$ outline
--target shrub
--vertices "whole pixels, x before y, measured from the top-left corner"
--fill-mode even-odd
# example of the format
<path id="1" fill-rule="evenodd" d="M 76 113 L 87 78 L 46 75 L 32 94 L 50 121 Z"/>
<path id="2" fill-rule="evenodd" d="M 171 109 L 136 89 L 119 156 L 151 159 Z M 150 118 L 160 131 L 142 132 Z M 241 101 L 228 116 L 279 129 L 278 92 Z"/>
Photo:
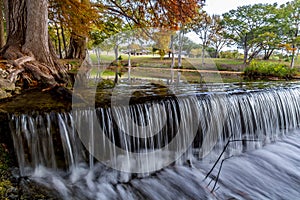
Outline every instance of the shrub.
<path id="1" fill-rule="evenodd" d="M 275 77 L 287 79 L 291 79 L 294 74 L 295 76 L 296 70 L 296 69 L 289 68 L 287 65 L 280 63 L 262 62 L 258 62 L 253 61 L 251 64 L 244 69 L 244 76 L 250 79 L 265 78 L 271 77 Z"/>

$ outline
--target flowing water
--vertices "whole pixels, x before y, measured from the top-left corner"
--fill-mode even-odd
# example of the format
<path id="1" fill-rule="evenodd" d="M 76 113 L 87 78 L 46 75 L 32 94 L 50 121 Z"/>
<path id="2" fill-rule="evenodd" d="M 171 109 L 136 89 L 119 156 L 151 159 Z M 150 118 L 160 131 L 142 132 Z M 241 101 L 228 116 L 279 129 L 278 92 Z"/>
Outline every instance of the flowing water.
<path id="1" fill-rule="evenodd" d="M 76 109 L 69 113 L 24 114 L 11 116 L 10 126 L 19 163 L 21 176 L 27 176 L 55 191 L 64 199 L 231 199 L 291 199 L 300 198 L 300 105 L 300 87 L 230 92 L 198 93 L 137 104 L 91 109 Z M 220 160 L 213 171 L 209 172 L 221 154 Z"/>

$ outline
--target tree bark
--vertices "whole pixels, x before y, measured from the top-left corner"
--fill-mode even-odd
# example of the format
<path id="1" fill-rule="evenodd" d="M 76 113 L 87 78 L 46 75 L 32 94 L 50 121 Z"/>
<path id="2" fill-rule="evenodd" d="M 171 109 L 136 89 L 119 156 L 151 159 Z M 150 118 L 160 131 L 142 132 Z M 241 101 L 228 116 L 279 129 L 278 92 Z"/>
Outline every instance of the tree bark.
<path id="1" fill-rule="evenodd" d="M 49 64 L 54 65 L 53 59 L 51 56 L 48 41 L 48 28 L 47 24 L 48 18 L 48 0 L 43 0 L 37 1 L 27 0 L 27 7 L 26 5 L 27 13 L 27 19 L 25 37 L 25 43 L 22 47 L 23 52 L 31 54 L 35 57 L 37 61 Z"/>
<path id="2" fill-rule="evenodd" d="M 55 54 L 50 47 L 48 31 L 48 1 L 46 0 L 33 1 L 29 0 L 5 0 L 4 3 L 7 10 L 6 20 L 7 22 L 7 43 L 1 50 L 1 54 L 5 59 L 14 61 L 25 56 L 31 57 L 30 61 L 23 63 L 19 66 L 15 65 L 15 70 L 21 73 L 24 72 L 31 74 L 30 78 L 46 85 L 54 85 L 58 82 L 67 82 L 67 75 L 66 71 L 62 66 L 58 64 Z M 21 71 L 20 68 L 26 69 Z M 22 74 L 20 74 L 21 78 Z"/>
<path id="3" fill-rule="evenodd" d="M 4 3 L 7 10 L 6 18 L 7 24 L 7 42 L 4 48 L 4 57 L 8 59 L 12 59 L 12 60 L 17 58 L 23 56 L 20 51 L 20 46 L 24 45 L 25 41 L 26 24 L 23 22 L 27 22 L 27 18 L 26 1 L 10 0 L 5 0 Z M 17 49 L 14 53 L 13 49 L 15 48 Z M 13 50 L 9 50 L 10 47 Z"/>

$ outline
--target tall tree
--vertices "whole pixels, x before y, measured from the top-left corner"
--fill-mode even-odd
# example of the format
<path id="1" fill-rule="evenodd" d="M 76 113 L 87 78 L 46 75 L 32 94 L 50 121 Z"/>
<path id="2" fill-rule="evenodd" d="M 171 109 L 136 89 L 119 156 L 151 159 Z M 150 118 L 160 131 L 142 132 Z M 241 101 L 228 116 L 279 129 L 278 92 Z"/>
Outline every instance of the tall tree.
<path id="1" fill-rule="evenodd" d="M 227 34 L 228 38 L 232 39 L 237 45 L 243 49 L 244 53 L 244 64 L 249 63 L 255 56 L 259 54 L 263 47 L 257 39 L 260 35 L 264 33 L 263 31 L 267 30 L 273 23 L 273 17 L 275 17 L 273 12 L 277 5 L 277 4 L 272 5 L 268 4 L 257 4 L 253 5 L 249 5 L 240 7 L 238 7 L 237 10 L 232 10 L 227 13 L 223 14 L 223 18 L 224 24 L 227 30 Z"/>
<path id="2" fill-rule="evenodd" d="M 14 65 L 14 72 L 11 74 L 10 81 L 16 81 L 18 75 L 22 76 L 25 80 L 32 80 L 25 77 L 25 70 L 31 74 L 32 78 L 47 85 L 53 85 L 57 83 L 57 81 L 65 81 L 67 76 L 64 68 L 60 65 L 58 63 L 52 50 L 48 34 L 48 1 L 46 0 L 33 1 L 5 0 L 4 2 L 8 12 L 6 16 L 7 28 L 7 43 L 1 50 L 2 57 L 13 61 Z"/>

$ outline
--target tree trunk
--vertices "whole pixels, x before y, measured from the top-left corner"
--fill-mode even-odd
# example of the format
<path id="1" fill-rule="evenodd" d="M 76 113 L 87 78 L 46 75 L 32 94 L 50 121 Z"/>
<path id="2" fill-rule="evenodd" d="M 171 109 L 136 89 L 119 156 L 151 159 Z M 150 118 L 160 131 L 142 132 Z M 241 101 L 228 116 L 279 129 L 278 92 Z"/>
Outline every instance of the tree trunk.
<path id="1" fill-rule="evenodd" d="M 204 37 L 202 45 L 202 49 L 201 62 L 203 68 L 204 68 L 205 62 L 205 52 L 206 44 L 207 36 L 207 32 L 205 32 L 204 35 Z"/>
<path id="2" fill-rule="evenodd" d="M 292 49 L 293 47 L 292 53 L 292 57 L 290 65 L 290 68 L 294 68 L 295 62 L 295 52 L 294 48 L 295 50 L 295 46 L 293 43 Z"/>
<path id="3" fill-rule="evenodd" d="M 18 76 L 22 79 L 31 80 L 35 80 L 46 85 L 56 85 L 58 81 L 67 82 L 67 74 L 65 69 L 60 65 L 58 63 L 54 53 L 50 49 L 48 30 L 48 1 L 46 0 L 33 1 L 29 0 L 5 0 L 4 3 L 7 10 L 6 20 L 7 22 L 7 43 L 1 50 L 1 54 L 6 60 L 11 60 L 14 65 L 14 71 L 19 73 L 12 73 L 11 81 L 16 81 Z M 25 79 L 22 73 L 26 71 L 32 77 Z"/>
<path id="4" fill-rule="evenodd" d="M 171 73 L 171 78 L 170 83 L 173 83 L 174 81 L 174 75 L 175 59 L 175 47 L 174 42 L 175 38 L 173 33 L 171 36 L 171 60 L 172 58 L 171 63 L 171 71 L 170 69 Z"/>
<path id="5" fill-rule="evenodd" d="M 183 40 L 182 42 L 183 38 L 183 34 L 184 34 L 182 30 L 180 30 L 179 35 L 179 42 L 178 57 L 178 68 L 181 68 L 182 66 L 182 52 Z"/>
<path id="6" fill-rule="evenodd" d="M 183 34 L 184 36 L 183 30 L 180 30 L 179 35 L 179 42 L 178 57 L 178 69 L 179 69 L 177 73 L 177 83 L 180 83 L 181 75 L 180 68 L 181 70 L 182 64 L 182 54 L 183 38 Z"/>
<path id="7" fill-rule="evenodd" d="M 294 68 L 295 62 L 296 47 L 296 46 L 293 42 L 292 46 L 292 50 L 293 48 L 292 53 L 292 59 L 290 64 L 290 68 Z M 294 35 L 294 38 L 297 38 L 298 36 L 298 29 L 297 29 Z"/>
<path id="8" fill-rule="evenodd" d="M 275 49 L 270 49 L 272 50 L 267 50 L 266 49 L 265 54 L 263 58 L 265 60 L 269 60 Z"/>
<path id="9" fill-rule="evenodd" d="M 58 25 L 55 23 L 56 32 L 57 36 L 58 44 L 58 51 L 60 59 L 62 59 L 63 58 L 62 53 L 62 47 L 61 40 L 60 36 L 59 29 Z"/>
<path id="10" fill-rule="evenodd" d="M 86 56 L 86 44 L 87 42 L 85 37 L 76 35 L 77 34 L 73 33 L 71 35 L 69 49 L 67 57 L 69 59 L 80 59 L 84 60 Z"/>
<path id="11" fill-rule="evenodd" d="M 243 46 L 244 50 L 244 56 L 243 63 L 246 64 L 247 64 L 248 54 L 249 48 L 248 50 L 247 39 L 247 34 L 244 39 L 244 48 Z"/>
<path id="12" fill-rule="evenodd" d="M 116 44 L 114 47 L 115 61 L 117 62 L 119 59 L 119 45 Z"/>
<path id="13" fill-rule="evenodd" d="M 128 81 L 131 81 L 131 48 L 128 54 Z"/>
<path id="14" fill-rule="evenodd" d="M 219 58 L 219 52 L 216 48 L 214 55 L 214 58 Z"/>
<path id="15" fill-rule="evenodd" d="M 7 41 L 6 45 L 3 49 L 12 48 L 16 48 L 16 52 L 10 51 L 8 51 L 4 52 L 4 56 L 8 59 L 15 59 L 19 57 L 23 56 L 23 54 L 18 55 L 20 52 L 20 46 L 24 45 L 25 41 L 26 24 L 22 22 L 27 22 L 27 16 L 26 3 L 25 1 L 11 0 L 5 0 L 4 3 L 7 10 L 6 18 L 7 24 Z"/>
<path id="16" fill-rule="evenodd" d="M 62 38 L 64 49 L 65 54 L 64 57 L 68 56 L 67 55 L 67 46 L 66 44 L 65 33 L 64 29 L 61 22 L 61 30 Z"/>
<path id="17" fill-rule="evenodd" d="M 4 9 L 3 0 L 0 0 L 0 48 L 2 48 L 5 44 L 5 38 L 4 19 L 5 15 L 4 17 L 4 11 L 3 13 Z"/>

